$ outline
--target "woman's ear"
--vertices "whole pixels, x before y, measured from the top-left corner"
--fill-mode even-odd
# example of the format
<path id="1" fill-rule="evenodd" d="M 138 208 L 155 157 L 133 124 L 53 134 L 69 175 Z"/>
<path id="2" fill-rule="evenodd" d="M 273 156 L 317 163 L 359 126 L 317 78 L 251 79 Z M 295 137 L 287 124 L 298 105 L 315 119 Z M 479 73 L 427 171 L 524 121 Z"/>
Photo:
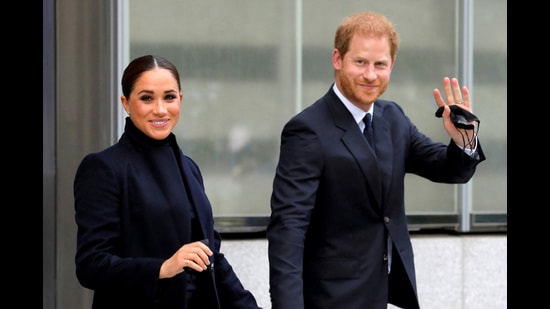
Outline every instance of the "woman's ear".
<path id="1" fill-rule="evenodd" d="M 123 96 L 121 96 L 120 101 L 121 99 L 121 103 L 123 107 L 128 115 L 130 114 L 129 109 L 128 103 L 126 98 L 123 94 Z"/>

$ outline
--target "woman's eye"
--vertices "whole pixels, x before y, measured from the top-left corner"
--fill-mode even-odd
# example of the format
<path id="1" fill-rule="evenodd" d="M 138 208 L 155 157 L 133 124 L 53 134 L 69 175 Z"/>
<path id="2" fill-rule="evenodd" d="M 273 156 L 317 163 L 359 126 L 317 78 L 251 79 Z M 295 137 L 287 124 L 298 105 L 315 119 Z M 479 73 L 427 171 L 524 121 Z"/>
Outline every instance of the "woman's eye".
<path id="1" fill-rule="evenodd" d="M 142 96 L 140 99 L 143 101 L 151 101 L 152 99 L 152 97 L 148 96 Z"/>

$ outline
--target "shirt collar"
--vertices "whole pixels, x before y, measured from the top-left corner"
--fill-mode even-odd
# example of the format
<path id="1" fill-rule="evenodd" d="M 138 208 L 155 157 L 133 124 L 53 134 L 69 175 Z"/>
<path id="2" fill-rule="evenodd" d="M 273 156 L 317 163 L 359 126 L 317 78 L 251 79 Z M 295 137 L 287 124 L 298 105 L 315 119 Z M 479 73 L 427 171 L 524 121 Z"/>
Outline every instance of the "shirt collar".
<path id="1" fill-rule="evenodd" d="M 352 115 L 357 124 L 361 123 L 366 114 L 369 113 L 373 116 L 373 110 L 374 104 L 371 104 L 371 106 L 368 112 L 365 112 L 361 109 L 356 106 L 343 95 L 338 88 L 336 84 L 335 82 L 333 85 L 333 90 L 337 96 L 343 103 L 348 110 Z M 370 118 L 373 119 L 374 117 Z"/>

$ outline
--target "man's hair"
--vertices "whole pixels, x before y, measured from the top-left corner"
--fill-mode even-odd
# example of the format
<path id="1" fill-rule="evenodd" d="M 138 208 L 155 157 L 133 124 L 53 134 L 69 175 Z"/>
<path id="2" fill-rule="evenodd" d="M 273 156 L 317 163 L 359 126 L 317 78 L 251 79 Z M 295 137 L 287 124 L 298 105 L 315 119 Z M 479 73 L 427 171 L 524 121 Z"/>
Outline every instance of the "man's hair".
<path id="1" fill-rule="evenodd" d="M 389 38 L 390 48 L 390 54 L 392 58 L 394 58 L 399 48 L 400 38 L 393 25 L 385 16 L 375 12 L 369 11 L 354 14 L 346 17 L 338 27 L 335 34 L 334 42 L 334 46 L 339 52 L 341 57 L 344 57 L 349 48 L 350 42 L 354 34 L 358 33 L 365 34 L 371 34 L 379 36 L 386 36 Z"/>

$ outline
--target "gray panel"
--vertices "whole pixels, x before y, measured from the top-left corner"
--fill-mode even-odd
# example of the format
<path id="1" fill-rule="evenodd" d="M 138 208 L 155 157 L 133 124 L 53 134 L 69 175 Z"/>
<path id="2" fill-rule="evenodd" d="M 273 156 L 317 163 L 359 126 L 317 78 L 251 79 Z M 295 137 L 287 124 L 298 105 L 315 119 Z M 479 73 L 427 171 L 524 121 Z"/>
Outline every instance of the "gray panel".
<path id="1" fill-rule="evenodd" d="M 85 154 L 101 149 L 113 143 L 117 139 L 116 126 L 118 99 L 115 95 L 118 87 L 117 60 L 117 35 L 116 15 L 117 1 L 79 1 L 61 0 L 56 2 L 56 77 L 55 81 L 56 97 L 55 134 L 56 146 L 56 186 L 55 227 L 56 233 L 54 242 L 56 251 L 55 272 L 56 308 L 91 308 L 91 291 L 81 287 L 76 277 L 74 259 L 76 248 L 76 225 L 74 221 L 73 182 L 77 166 Z"/>
<path id="2" fill-rule="evenodd" d="M 43 109 L 43 194 L 43 295 L 43 309 L 53 309 L 55 305 L 55 222 L 55 147 L 55 93 L 54 89 L 55 81 L 55 45 L 54 47 L 55 38 L 54 0 L 43 0 Z"/>

